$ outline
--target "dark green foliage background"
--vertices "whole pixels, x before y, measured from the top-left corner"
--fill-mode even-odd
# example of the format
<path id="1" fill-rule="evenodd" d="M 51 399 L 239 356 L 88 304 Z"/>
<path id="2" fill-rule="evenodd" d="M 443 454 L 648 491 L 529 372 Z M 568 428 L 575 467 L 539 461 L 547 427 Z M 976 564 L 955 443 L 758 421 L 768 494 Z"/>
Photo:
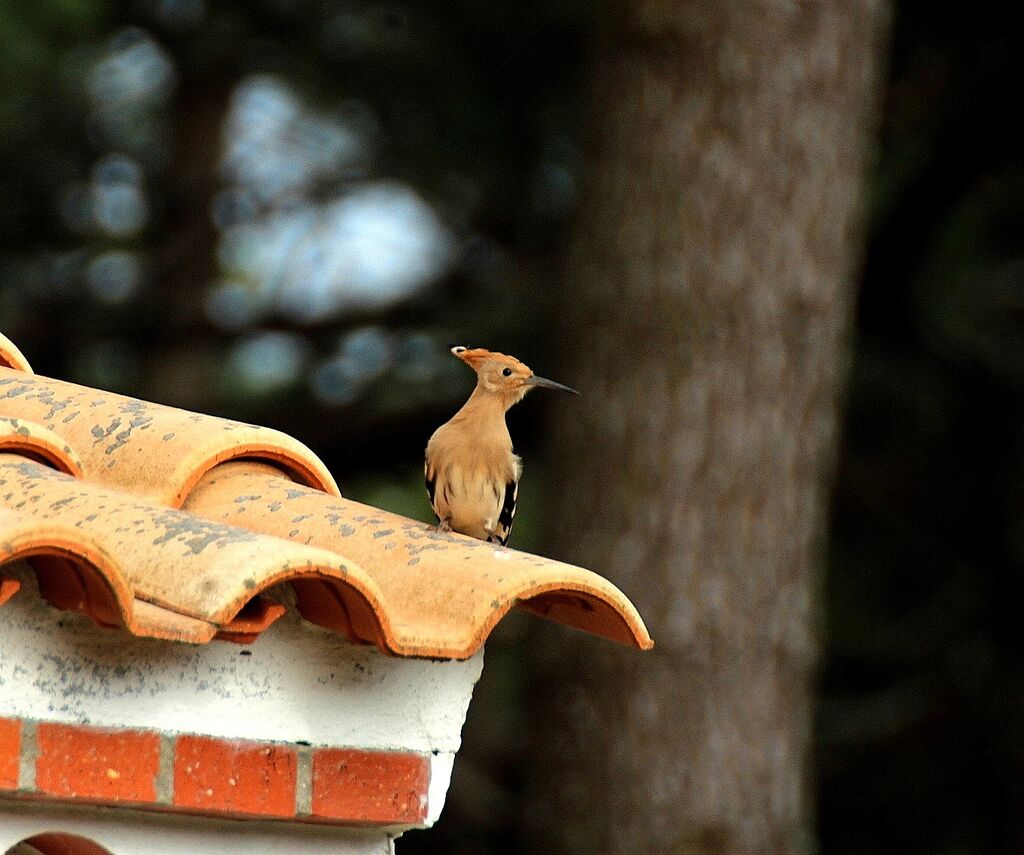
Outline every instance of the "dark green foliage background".
<path id="1" fill-rule="evenodd" d="M 1011 127 L 1021 81 L 1020 14 L 985 4 L 972 10 L 906 1 L 898 5 L 889 81 L 883 105 L 878 161 L 870 182 L 870 228 L 857 317 L 857 332 L 833 504 L 825 601 L 826 647 L 818 722 L 819 826 L 824 852 L 857 853 L 888 851 L 947 853 L 1018 852 L 1024 847 L 1024 731 L 1022 725 L 1024 642 L 1017 606 L 1024 581 L 1022 457 L 1024 434 L 1024 148 Z"/>
<path id="2" fill-rule="evenodd" d="M 545 341 L 575 190 L 585 177 L 578 145 L 598 4 L 581 0 L 518 3 L 243 0 L 7 0 L 0 4 L 0 326 L 44 373 L 285 429 L 309 443 L 331 466 L 347 494 L 427 520 L 419 468 L 424 441 L 469 389 L 469 378 L 452 359 L 423 374 L 386 359 L 353 402 L 333 407 L 314 396 L 309 378 L 345 332 L 370 327 L 386 342 L 425 334 L 439 355 L 451 339 L 510 351 L 561 381 Z M 879 116 L 879 144 L 866 191 L 868 230 L 823 583 L 823 665 L 817 716 L 814 779 L 821 850 L 842 855 L 1024 851 L 1024 643 L 1018 604 L 1024 589 L 1024 166 L 1017 122 L 1021 86 L 1020 15 L 993 3 L 946 12 L 942 4 L 903 0 L 897 4 L 889 77 Z M 210 219 L 225 112 L 234 86 L 256 72 L 284 80 L 312 110 L 359 109 L 375 117 L 372 152 L 357 175 L 331 175 L 303 203 L 383 178 L 415 189 L 437 212 L 453 236 L 453 261 L 438 281 L 383 311 L 357 308 L 309 323 L 271 312 L 257 324 L 303 343 L 303 369 L 285 385 L 261 390 L 232 373 L 231 349 L 253 330 L 218 327 L 203 307 L 218 272 L 218 230 Z M 517 834 L 529 698 L 521 682 L 520 651 L 529 643 L 530 621 L 516 617 L 499 628 L 470 717 L 447 812 L 437 829 L 403 839 L 405 852 L 511 853 L 523 850 Z M 176 80 L 167 100 L 142 109 L 111 141 L 85 94 L 90 68 L 128 26 L 144 30 L 172 62 Z M 124 237 L 71 227 L 60 213 L 69 186 L 86 180 L 96 160 L 116 149 L 141 165 L 149 214 L 145 228 Z M 529 462 L 544 402 L 532 399 L 510 416 L 513 433 L 529 465 L 514 545 L 530 548 L 545 471 Z M 142 285 L 126 300 L 104 303 L 84 285 L 89 259 L 112 248 L 137 253 L 144 266 Z"/>

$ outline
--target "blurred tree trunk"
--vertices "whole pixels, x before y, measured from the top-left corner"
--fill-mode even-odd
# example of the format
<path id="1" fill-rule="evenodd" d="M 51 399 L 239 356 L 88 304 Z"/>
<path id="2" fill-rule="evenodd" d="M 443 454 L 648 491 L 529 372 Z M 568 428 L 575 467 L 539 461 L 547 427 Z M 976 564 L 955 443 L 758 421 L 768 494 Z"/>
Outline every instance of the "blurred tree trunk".
<path id="1" fill-rule="evenodd" d="M 546 510 L 550 551 L 604 573 L 624 589 L 647 620 L 658 647 L 648 655 L 551 634 L 538 647 L 535 684 L 539 747 L 530 770 L 527 818 L 534 853 L 551 853 L 771 853 L 810 850 L 809 745 L 813 670 L 816 537 L 820 536 L 859 242 L 858 203 L 887 10 L 886 0 L 795 3 L 778 0 L 625 0 L 606 34 L 596 68 L 587 177 L 563 300 L 562 339 L 565 363 L 555 374 L 583 391 L 574 413 L 552 425 L 549 449 L 561 478 Z"/>
<path id="2" fill-rule="evenodd" d="M 199 311 L 200 298 L 216 274 L 216 255 L 219 233 L 213 219 L 213 201 L 220 184 L 220 168 L 224 128 L 231 95 L 238 78 L 230 69 L 218 67 L 214 72 L 183 74 L 174 109 L 177 124 L 169 173 L 169 211 L 164 230 L 165 240 L 159 258 L 165 293 L 186 305 L 177 312 L 186 316 Z"/>

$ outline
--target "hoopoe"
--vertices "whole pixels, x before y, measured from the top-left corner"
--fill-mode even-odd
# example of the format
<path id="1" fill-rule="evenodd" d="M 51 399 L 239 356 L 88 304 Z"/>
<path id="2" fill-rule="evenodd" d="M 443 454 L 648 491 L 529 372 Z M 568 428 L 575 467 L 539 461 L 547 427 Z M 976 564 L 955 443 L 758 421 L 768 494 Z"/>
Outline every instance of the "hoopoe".
<path id="1" fill-rule="evenodd" d="M 515 454 L 505 419 L 506 411 L 521 400 L 531 388 L 540 387 L 577 393 L 567 386 L 536 376 L 529 367 L 513 357 L 483 349 L 468 349 L 462 346 L 451 346 L 451 352 L 477 372 L 478 382 L 467 402 L 450 420 L 435 431 L 427 445 L 425 459 L 425 481 L 431 504 L 438 518 L 440 531 L 454 531 L 493 543 L 506 544 L 513 524 L 522 466 L 522 460 Z"/>

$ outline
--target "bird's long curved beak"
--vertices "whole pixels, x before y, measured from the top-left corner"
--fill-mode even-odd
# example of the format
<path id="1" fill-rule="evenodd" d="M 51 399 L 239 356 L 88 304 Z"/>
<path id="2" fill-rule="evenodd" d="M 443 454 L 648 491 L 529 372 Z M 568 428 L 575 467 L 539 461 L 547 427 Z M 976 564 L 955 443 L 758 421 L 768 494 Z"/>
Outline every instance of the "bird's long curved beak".
<path id="1" fill-rule="evenodd" d="M 533 375 L 525 381 L 527 386 L 534 386 L 567 392 L 578 395 L 579 394 L 575 389 L 548 379 Z"/>

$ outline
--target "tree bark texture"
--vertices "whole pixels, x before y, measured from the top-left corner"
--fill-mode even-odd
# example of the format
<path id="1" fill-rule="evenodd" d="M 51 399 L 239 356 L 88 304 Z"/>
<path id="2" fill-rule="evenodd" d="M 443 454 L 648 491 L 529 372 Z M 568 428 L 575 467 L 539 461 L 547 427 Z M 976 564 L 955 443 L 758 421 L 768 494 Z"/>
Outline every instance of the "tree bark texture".
<path id="1" fill-rule="evenodd" d="M 859 241 L 859 199 L 888 5 L 886 0 L 650 0 L 626 0 L 608 29 L 596 66 L 586 180 L 563 298 L 561 376 L 582 391 L 575 413 L 552 424 L 548 449 L 559 479 L 546 509 L 549 551 L 607 575 L 635 601 L 658 644 L 648 655 L 551 633 L 537 647 L 534 684 L 539 747 L 530 770 L 526 821 L 535 853 L 782 853 L 811 849 L 808 774 L 817 540 L 820 535 Z"/>

